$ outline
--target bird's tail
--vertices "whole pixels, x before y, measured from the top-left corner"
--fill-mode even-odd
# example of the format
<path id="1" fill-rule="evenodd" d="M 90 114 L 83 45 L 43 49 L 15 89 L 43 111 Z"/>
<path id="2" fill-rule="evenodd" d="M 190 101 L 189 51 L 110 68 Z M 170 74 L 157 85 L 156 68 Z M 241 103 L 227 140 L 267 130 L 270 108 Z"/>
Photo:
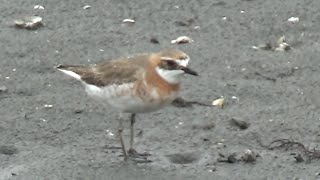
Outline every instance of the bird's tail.
<path id="1" fill-rule="evenodd" d="M 57 69 L 62 72 L 78 80 L 81 80 L 81 77 L 87 72 L 88 68 L 88 67 L 81 65 L 63 65 L 59 64 L 61 65 L 56 66 Z"/>

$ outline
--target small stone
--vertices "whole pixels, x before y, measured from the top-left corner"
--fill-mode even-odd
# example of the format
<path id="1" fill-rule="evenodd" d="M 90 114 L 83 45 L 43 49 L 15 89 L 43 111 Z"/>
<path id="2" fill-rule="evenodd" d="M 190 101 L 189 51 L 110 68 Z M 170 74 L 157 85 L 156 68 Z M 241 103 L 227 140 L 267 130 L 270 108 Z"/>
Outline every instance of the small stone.
<path id="1" fill-rule="evenodd" d="M 151 44 L 152 43 L 155 44 L 159 44 L 159 42 L 157 38 L 153 37 L 150 39 Z"/>
<path id="2" fill-rule="evenodd" d="M 224 157 L 226 156 L 220 153 L 219 154 L 220 158 L 217 159 L 218 162 L 222 162 L 233 163 L 237 162 L 238 160 L 236 156 L 236 153 L 233 153 L 229 155 L 226 157 Z"/>
<path id="3" fill-rule="evenodd" d="M 227 162 L 230 163 L 235 163 L 237 161 L 236 156 L 236 154 L 234 153 L 230 155 L 227 157 Z"/>
<path id="4" fill-rule="evenodd" d="M 74 114 L 79 114 L 83 113 L 83 110 L 81 109 L 75 109 L 74 112 Z"/>
<path id="5" fill-rule="evenodd" d="M 244 154 L 245 155 L 241 156 L 241 160 L 245 162 L 252 162 L 256 161 L 257 155 L 257 154 L 252 151 L 253 150 L 247 149 Z"/>
<path id="6" fill-rule="evenodd" d="M 295 156 L 294 157 L 297 163 L 298 162 L 299 163 L 304 161 L 303 156 L 302 158 L 301 154 L 298 154 Z"/>
<path id="7" fill-rule="evenodd" d="M 236 126 L 243 130 L 248 128 L 250 125 L 250 124 L 245 121 L 241 120 L 238 119 L 233 117 L 233 119 L 232 117 L 230 121 L 231 123 L 231 124 Z"/>
<path id="8" fill-rule="evenodd" d="M 0 146 L 0 152 L 1 154 L 10 155 L 16 154 L 18 151 L 18 150 L 15 146 L 9 145 L 2 145 L 4 146 Z"/>
<path id="9" fill-rule="evenodd" d="M 6 91 L 8 90 L 6 86 L 2 85 L 4 86 L 0 86 L 0 93 L 8 92 Z"/>

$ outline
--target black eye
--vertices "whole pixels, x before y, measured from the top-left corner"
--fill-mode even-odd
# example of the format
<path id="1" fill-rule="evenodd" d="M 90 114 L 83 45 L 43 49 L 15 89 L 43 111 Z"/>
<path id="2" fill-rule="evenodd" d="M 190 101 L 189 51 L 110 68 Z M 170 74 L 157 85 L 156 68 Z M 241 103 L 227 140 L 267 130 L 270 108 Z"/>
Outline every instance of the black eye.
<path id="1" fill-rule="evenodd" d="M 168 60 L 167 63 L 170 67 L 171 65 L 171 67 L 176 65 L 176 63 L 174 61 Z"/>

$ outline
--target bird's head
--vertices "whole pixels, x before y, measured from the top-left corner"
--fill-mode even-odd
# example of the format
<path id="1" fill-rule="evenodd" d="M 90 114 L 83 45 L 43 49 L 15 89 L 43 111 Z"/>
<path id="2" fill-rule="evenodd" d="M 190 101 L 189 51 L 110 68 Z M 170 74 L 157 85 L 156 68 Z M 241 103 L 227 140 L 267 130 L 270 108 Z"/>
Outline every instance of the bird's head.
<path id="1" fill-rule="evenodd" d="M 183 74 L 187 74 L 191 75 L 198 76 L 197 72 L 187 67 L 188 64 L 190 59 L 188 55 L 181 51 L 175 50 L 170 50 L 172 51 L 162 52 L 162 53 L 160 57 L 160 62 L 159 60 L 156 69 L 157 73 L 165 80 L 169 83 L 172 84 L 177 84 L 180 82 L 180 78 Z"/>

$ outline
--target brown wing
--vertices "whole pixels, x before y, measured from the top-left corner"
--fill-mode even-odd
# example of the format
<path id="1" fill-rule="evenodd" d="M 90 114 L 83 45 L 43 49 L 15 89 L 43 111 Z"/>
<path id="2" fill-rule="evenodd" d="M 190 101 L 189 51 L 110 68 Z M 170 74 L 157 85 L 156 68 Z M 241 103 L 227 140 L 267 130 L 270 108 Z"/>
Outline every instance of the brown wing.
<path id="1" fill-rule="evenodd" d="M 60 65 L 56 68 L 71 71 L 79 75 L 83 81 L 89 84 L 97 86 L 102 87 L 114 84 L 123 84 L 132 82 L 143 77 L 144 69 L 146 67 L 148 60 L 148 55 L 140 55 L 140 56 L 125 58 L 114 60 L 108 61 L 99 65 L 83 66 L 64 65 Z"/>

